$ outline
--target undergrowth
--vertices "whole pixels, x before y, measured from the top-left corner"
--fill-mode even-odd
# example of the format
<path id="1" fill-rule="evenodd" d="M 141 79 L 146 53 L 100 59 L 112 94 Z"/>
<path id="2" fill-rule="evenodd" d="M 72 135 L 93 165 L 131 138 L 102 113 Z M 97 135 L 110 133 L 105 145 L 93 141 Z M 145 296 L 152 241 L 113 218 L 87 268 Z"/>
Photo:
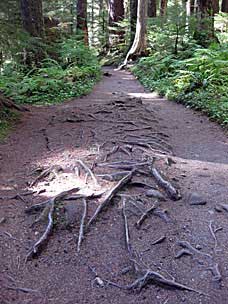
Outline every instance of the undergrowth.
<path id="1" fill-rule="evenodd" d="M 215 44 L 208 48 L 203 48 L 197 45 L 193 44 L 192 48 L 189 46 L 175 54 L 171 52 L 156 52 L 147 58 L 143 58 L 133 67 L 132 71 L 145 87 L 151 90 L 156 91 L 162 96 L 167 97 L 170 101 L 171 99 L 207 113 L 210 117 L 224 125 L 228 126 L 228 59 L 227 44 L 221 45 Z"/>
<path id="2" fill-rule="evenodd" d="M 100 79 L 101 71 L 95 54 L 81 42 L 77 40 L 73 37 L 55 45 L 56 59 L 47 58 L 42 61 L 39 67 L 35 67 L 29 70 L 25 69 L 24 66 L 14 62 L 5 63 L 0 74 L 0 89 L 6 96 L 11 97 L 16 103 L 39 104 L 49 104 L 58 103 L 71 98 L 80 96 L 89 93 L 96 82 Z"/>
<path id="3" fill-rule="evenodd" d="M 8 134 L 11 129 L 18 119 L 19 117 L 19 115 L 11 110 L 5 108 L 0 110 L 0 141 L 2 141 Z"/>

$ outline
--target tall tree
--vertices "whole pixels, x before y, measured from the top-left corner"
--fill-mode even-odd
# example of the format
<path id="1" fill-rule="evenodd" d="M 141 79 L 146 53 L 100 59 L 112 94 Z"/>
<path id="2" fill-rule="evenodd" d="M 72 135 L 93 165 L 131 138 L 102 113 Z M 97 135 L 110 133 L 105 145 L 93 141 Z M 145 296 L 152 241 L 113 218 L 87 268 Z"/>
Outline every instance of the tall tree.
<path id="1" fill-rule="evenodd" d="M 227 13 L 228 13 L 228 0 L 222 0 L 221 11 Z"/>
<path id="2" fill-rule="evenodd" d="M 167 6 L 168 0 L 161 0 L 160 3 L 160 16 L 165 16 L 167 12 Z"/>
<path id="3" fill-rule="evenodd" d="M 78 0 L 77 3 L 77 29 L 83 32 L 84 38 L 85 45 L 86 44 L 88 44 L 88 36 L 87 19 L 87 0 Z"/>
<path id="4" fill-rule="evenodd" d="M 147 41 L 146 40 L 146 35 L 147 25 L 146 27 L 147 19 L 147 7 L 148 3 L 147 0 L 138 0 L 137 14 L 137 18 L 136 29 L 134 40 L 131 47 L 130 48 L 123 63 L 119 68 L 120 69 L 126 65 L 129 58 L 130 57 L 135 56 L 137 57 L 142 55 L 145 54 L 146 50 Z"/>
<path id="5" fill-rule="evenodd" d="M 116 25 L 116 23 L 122 21 L 124 18 L 125 13 L 124 6 L 124 0 L 109 0 L 108 4 L 109 20 L 110 31 L 109 36 L 109 41 L 110 45 L 112 45 L 116 43 L 123 38 L 124 34 L 124 32 L 118 29 L 118 27 Z M 114 29 L 116 26 L 117 28 L 115 29 Z"/>
<path id="6" fill-rule="evenodd" d="M 33 37 L 38 39 L 32 41 L 30 48 L 27 48 L 24 53 L 24 61 L 27 65 L 31 65 L 32 63 L 39 64 L 44 57 L 44 51 L 39 43 L 39 39 L 44 38 L 44 22 L 43 15 L 42 0 L 20 0 L 21 15 L 23 28 L 28 34 Z"/>
<path id="7" fill-rule="evenodd" d="M 136 27 L 137 15 L 137 10 L 138 0 L 130 0 L 130 26 L 131 38 L 131 42 L 135 41 L 134 40 Z"/>
<path id="8" fill-rule="evenodd" d="M 148 17 L 156 17 L 156 11 L 157 9 L 156 0 L 148 0 Z"/>
<path id="9" fill-rule="evenodd" d="M 43 10 L 42 7 L 42 0 L 20 0 L 22 22 L 24 30 L 28 32 L 30 35 L 34 37 L 43 38 L 44 32 Z"/>
<path id="10" fill-rule="evenodd" d="M 120 21 L 124 19 L 124 1 L 122 0 L 109 0 L 109 8 L 108 6 L 109 14 L 109 23 L 111 26 L 115 24 L 115 23 Z"/>

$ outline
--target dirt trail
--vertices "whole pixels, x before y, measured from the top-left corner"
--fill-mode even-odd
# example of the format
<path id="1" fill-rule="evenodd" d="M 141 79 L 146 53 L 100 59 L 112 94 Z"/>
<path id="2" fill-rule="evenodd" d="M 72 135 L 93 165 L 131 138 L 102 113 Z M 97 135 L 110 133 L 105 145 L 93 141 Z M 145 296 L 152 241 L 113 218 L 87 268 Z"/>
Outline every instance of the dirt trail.
<path id="1" fill-rule="evenodd" d="M 22 120 L 6 141 L 0 145 L 0 303 L 47 303 L 70 304 L 83 303 L 100 304 L 151 303 L 158 304 L 201 303 L 226 304 L 228 295 L 228 161 L 228 141 L 226 135 L 221 128 L 198 113 L 158 97 L 154 94 L 146 92 L 129 72 L 106 69 L 109 74 L 98 84 L 90 95 L 58 106 L 32 108 L 30 113 L 24 114 Z M 114 197 L 113 202 L 91 226 L 82 243 L 80 253 L 77 253 L 77 240 L 83 206 L 81 200 L 69 201 L 56 211 L 55 226 L 49 241 L 38 256 L 24 263 L 26 255 L 45 228 L 45 222 L 31 227 L 35 217 L 24 213 L 25 209 L 73 187 L 83 188 L 87 196 L 99 188 L 100 191 L 112 188 L 117 182 L 110 179 L 110 173 L 123 172 L 119 180 L 131 169 L 136 167 L 135 163 L 141 163 L 130 182 L 118 192 L 133 200 L 137 207 L 128 201 L 127 219 L 129 224 L 131 245 L 137 253 L 140 266 L 139 272 L 128 269 L 132 262 L 131 255 L 126 247 L 122 199 Z M 171 282 L 175 281 L 207 294 L 207 296 L 193 292 L 155 284 L 147 284 L 140 292 L 123 290 L 107 284 L 106 279 L 126 287 L 145 273 L 145 269 L 157 272 Z M 178 190 L 183 197 L 178 200 L 173 200 L 151 175 L 147 165 L 155 157 L 155 166 Z M 141 215 L 138 209 L 148 210 L 157 199 L 146 196 L 149 190 L 158 189 L 165 199 L 160 201 L 160 205 L 145 219 L 140 229 L 136 229 L 135 224 Z M 34 181 L 37 175 L 34 170 L 38 168 L 47 168 L 54 165 L 62 166 L 63 171 L 40 180 L 32 187 L 28 187 L 28 182 Z M 78 158 L 92 168 L 98 178 L 99 187 L 76 166 Z M 88 200 L 88 212 L 87 219 L 91 217 L 103 199 Z M 122 164 L 109 164 L 118 161 Z M 23 199 L 17 194 L 22 194 Z"/>

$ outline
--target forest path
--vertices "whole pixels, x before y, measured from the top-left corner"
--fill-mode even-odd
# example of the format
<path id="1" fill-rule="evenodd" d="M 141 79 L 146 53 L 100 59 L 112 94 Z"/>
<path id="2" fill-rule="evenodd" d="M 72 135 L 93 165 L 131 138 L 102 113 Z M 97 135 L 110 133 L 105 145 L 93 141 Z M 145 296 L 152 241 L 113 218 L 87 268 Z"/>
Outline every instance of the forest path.
<path id="1" fill-rule="evenodd" d="M 0 144 L 0 272 L 0 303 L 23 303 L 94 304 L 123 304 L 128 303 L 147 304 L 151 303 L 158 304 L 201 303 L 226 304 L 228 295 L 228 185 L 228 139 L 222 129 L 201 114 L 147 92 L 129 72 L 104 69 L 108 73 L 89 95 L 63 104 L 47 107 L 31 108 L 31 112 L 24 115 L 18 126 L 4 143 Z M 124 226 L 120 201 L 115 199 L 113 204 L 101 215 L 88 232 L 81 246 L 80 255 L 76 251 L 78 233 L 82 211 L 81 200 L 65 202 L 63 215 L 62 208 L 57 210 L 55 219 L 58 223 L 47 245 L 38 257 L 23 263 L 26 254 L 45 228 L 45 223 L 31 227 L 34 217 L 25 215 L 24 211 L 27 207 L 47 199 L 63 191 L 79 186 L 90 192 L 97 190 L 90 177 L 85 183 L 84 174 L 77 176 L 74 169 L 77 159 L 81 159 L 92 168 L 96 175 L 113 173 L 104 160 L 108 162 L 122 161 L 121 166 L 141 161 L 148 161 L 152 157 L 157 157 L 155 165 L 180 191 L 182 198 L 173 201 L 148 173 L 147 165 L 132 178 L 133 184 L 129 184 L 118 192 L 131 197 L 138 207 L 147 209 L 155 199 L 148 196 L 148 184 L 162 192 L 165 198 L 155 212 L 149 215 L 139 230 L 134 227 L 140 216 L 133 205 L 129 206 L 128 214 L 131 242 L 148 268 L 161 274 L 167 279 L 174 277 L 176 281 L 206 293 L 208 297 L 191 292 L 153 285 L 148 285 L 138 293 L 122 290 L 112 286 L 101 287 L 95 275 L 89 267 L 94 268 L 101 279 L 107 279 L 122 285 L 130 284 L 140 276 L 137 272 L 125 270 L 130 264 L 129 255 L 126 249 Z M 40 180 L 31 188 L 27 184 L 36 178 L 34 170 L 38 167 L 50 167 L 54 165 L 62 166 L 64 172 Z M 117 182 L 104 180 L 99 176 L 100 190 L 112 188 Z M 88 218 L 93 214 L 100 201 L 97 199 L 88 201 Z M 124 149 L 118 149 L 108 156 L 109 151 L 118 146 Z M 184 256 L 175 257 L 184 248 Z M 161 242 L 153 243 L 162 237 Z M 65 224 L 66 219 L 68 224 L 67 230 Z M 139 182 L 144 184 L 139 187 Z M 22 195 L 23 201 L 18 195 Z"/>

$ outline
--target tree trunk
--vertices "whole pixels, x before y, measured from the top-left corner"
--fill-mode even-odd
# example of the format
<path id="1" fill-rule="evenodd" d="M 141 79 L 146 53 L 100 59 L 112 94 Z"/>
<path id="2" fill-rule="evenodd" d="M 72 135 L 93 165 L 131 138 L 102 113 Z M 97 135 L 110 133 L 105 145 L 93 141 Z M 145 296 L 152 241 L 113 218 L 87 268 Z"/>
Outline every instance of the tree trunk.
<path id="1" fill-rule="evenodd" d="M 165 16 L 167 12 L 167 4 L 168 0 L 161 0 L 160 5 L 160 16 Z"/>
<path id="2" fill-rule="evenodd" d="M 228 0 L 222 0 L 221 11 L 225 13 L 228 13 Z"/>
<path id="3" fill-rule="evenodd" d="M 156 0 L 149 0 L 148 3 L 148 17 L 156 17 L 157 13 L 156 15 L 156 8 L 157 10 L 156 4 Z"/>
<path id="4" fill-rule="evenodd" d="M 88 36 L 87 19 L 87 0 L 78 0 L 77 3 L 77 29 L 82 31 L 84 36 L 84 41 L 88 46 Z"/>
<path id="5" fill-rule="evenodd" d="M 120 30 L 117 29 L 119 27 L 115 24 L 118 22 L 122 21 L 124 18 L 125 11 L 124 8 L 124 0 L 109 0 L 108 4 L 109 20 L 109 26 L 111 27 L 109 35 L 109 42 L 110 46 L 114 45 L 118 43 L 123 40 L 124 34 L 124 32 Z M 113 29 L 115 28 L 116 26 L 116 29 Z"/>
<path id="6" fill-rule="evenodd" d="M 122 0 L 109 0 L 109 9 L 108 7 L 109 13 L 109 23 L 112 27 L 116 22 L 118 22 L 124 19 L 124 1 Z"/>
<path id="7" fill-rule="evenodd" d="M 44 26 L 43 17 L 42 4 L 42 0 L 20 0 L 21 8 L 21 12 L 22 22 L 24 30 L 28 32 L 31 36 L 41 38 L 43 38 L 44 34 Z"/>
<path id="8" fill-rule="evenodd" d="M 21 14 L 23 29 L 33 37 L 38 38 L 44 38 L 44 25 L 42 5 L 42 0 L 20 0 Z M 39 42 L 32 41 L 32 43 L 34 45 L 30 45 L 30 49 L 26 48 L 24 55 L 24 63 L 30 66 L 34 62 L 37 66 L 44 57 L 45 55 L 43 50 Z"/>
<path id="9" fill-rule="evenodd" d="M 131 43 L 133 43 L 135 35 L 136 28 L 137 16 L 137 12 L 138 0 L 130 0 L 130 23 L 131 39 Z"/>
<path id="10" fill-rule="evenodd" d="M 147 0 L 138 0 L 137 17 L 136 31 L 133 43 L 128 53 L 127 54 L 123 64 L 119 67 L 119 69 L 123 68 L 126 65 L 129 58 L 130 57 L 135 56 L 133 57 L 138 57 L 145 54 L 146 50 L 146 36 L 147 8 Z"/>
<path id="11" fill-rule="evenodd" d="M 215 14 L 219 13 L 219 0 L 212 0 L 212 5 L 213 13 Z"/>
<path id="12" fill-rule="evenodd" d="M 212 42 L 218 42 L 218 40 L 214 32 L 214 17 L 213 4 L 212 0 L 200 0 L 198 1 L 199 13 L 199 17 L 198 26 L 194 34 L 194 37 L 202 46 L 207 47 Z"/>

